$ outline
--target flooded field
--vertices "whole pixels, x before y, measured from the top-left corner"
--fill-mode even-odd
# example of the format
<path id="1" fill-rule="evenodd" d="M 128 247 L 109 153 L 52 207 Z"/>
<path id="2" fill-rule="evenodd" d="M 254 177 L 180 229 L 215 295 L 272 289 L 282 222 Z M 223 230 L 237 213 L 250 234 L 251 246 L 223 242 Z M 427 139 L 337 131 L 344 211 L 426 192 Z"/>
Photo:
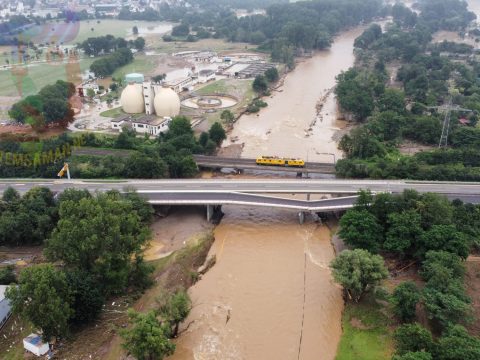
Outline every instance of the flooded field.
<path id="1" fill-rule="evenodd" d="M 335 84 L 335 78 L 341 71 L 349 68 L 354 63 L 353 45 L 354 39 L 361 34 L 362 28 L 356 28 L 337 37 L 330 50 L 321 52 L 297 65 L 296 69 L 287 75 L 283 86 L 276 91 L 272 92 L 272 97 L 263 100 L 268 103 L 268 107 L 261 110 L 259 114 L 243 115 L 236 124 L 229 138 L 235 138 L 237 143 L 244 143 L 242 157 L 255 157 L 259 155 L 271 155 L 300 157 L 313 161 L 333 162 L 332 156 L 324 153 L 335 154 L 336 158 L 340 158 L 341 154 L 333 137 L 335 133 L 346 125 L 344 121 L 337 120 L 337 107 L 332 89 Z M 230 145 L 227 140 L 225 146 Z"/>
<path id="2" fill-rule="evenodd" d="M 312 222 L 299 226 L 295 214 L 290 211 L 257 209 L 235 207 L 224 207 L 225 218 L 215 231 L 215 242 L 211 250 L 216 255 L 217 263 L 190 291 L 193 303 L 192 312 L 183 325 L 182 333 L 177 342 L 177 351 L 170 359 L 200 359 L 204 360 L 223 359 L 334 359 L 341 332 L 340 319 L 343 305 L 340 289 L 332 282 L 328 265 L 334 254 L 330 241 L 330 233 L 327 227 Z"/>

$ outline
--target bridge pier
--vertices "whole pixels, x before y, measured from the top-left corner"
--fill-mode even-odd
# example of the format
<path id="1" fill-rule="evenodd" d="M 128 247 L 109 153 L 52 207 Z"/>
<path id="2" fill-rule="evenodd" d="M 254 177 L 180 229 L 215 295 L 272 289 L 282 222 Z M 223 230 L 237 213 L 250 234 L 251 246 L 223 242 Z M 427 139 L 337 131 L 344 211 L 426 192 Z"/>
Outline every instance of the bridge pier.
<path id="1" fill-rule="evenodd" d="M 207 221 L 216 223 L 218 221 L 218 223 L 223 215 L 223 214 L 221 210 L 221 205 L 207 205 Z"/>
<path id="2" fill-rule="evenodd" d="M 302 226 L 305 220 L 305 212 L 302 211 L 298 213 L 299 222 Z"/>

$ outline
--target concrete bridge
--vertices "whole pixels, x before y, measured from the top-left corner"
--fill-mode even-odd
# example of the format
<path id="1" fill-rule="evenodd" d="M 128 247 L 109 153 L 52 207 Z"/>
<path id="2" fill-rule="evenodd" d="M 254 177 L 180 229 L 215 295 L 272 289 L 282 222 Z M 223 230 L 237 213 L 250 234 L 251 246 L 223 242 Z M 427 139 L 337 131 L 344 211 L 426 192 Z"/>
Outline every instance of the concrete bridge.
<path id="1" fill-rule="evenodd" d="M 256 159 L 240 158 L 229 158 L 213 156 L 195 155 L 193 156 L 199 168 L 219 169 L 226 168 L 231 168 L 238 171 L 247 170 L 282 172 L 290 172 L 300 174 L 316 173 L 325 174 L 335 174 L 335 165 L 331 163 L 306 162 L 305 167 L 301 168 L 297 167 L 289 167 L 257 165 L 256 163 Z"/>
<path id="2" fill-rule="evenodd" d="M 355 202 L 357 192 L 362 189 L 369 189 L 374 192 L 386 192 L 399 193 L 406 189 L 412 189 L 421 192 L 435 192 L 446 196 L 451 199 L 459 199 L 465 202 L 480 203 L 480 183 L 440 182 L 365 180 L 336 180 L 291 179 L 235 180 L 223 179 L 219 180 L 205 179 L 173 180 L 120 180 L 116 181 L 88 180 L 52 180 L 13 179 L 0 181 L 0 192 L 11 186 L 23 193 L 35 186 L 45 186 L 56 192 L 60 192 L 68 188 L 86 189 L 92 192 L 99 191 L 105 191 L 113 189 L 122 191 L 126 188 L 133 188 L 153 205 L 202 205 L 207 207 L 207 216 L 209 220 L 222 205 L 238 205 L 272 207 L 290 209 L 299 212 L 301 222 L 305 213 L 332 212 L 341 211 L 351 208 Z M 310 194 L 331 194 L 339 197 L 322 200 L 310 200 Z M 305 199 L 290 198 L 284 194 L 305 194 Z"/>

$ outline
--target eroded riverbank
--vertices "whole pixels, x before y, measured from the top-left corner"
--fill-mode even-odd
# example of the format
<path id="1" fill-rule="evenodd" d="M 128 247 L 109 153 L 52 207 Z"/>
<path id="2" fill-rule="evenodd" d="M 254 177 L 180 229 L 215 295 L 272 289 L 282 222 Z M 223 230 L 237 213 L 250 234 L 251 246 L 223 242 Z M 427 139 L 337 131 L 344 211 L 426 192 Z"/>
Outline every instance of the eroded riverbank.
<path id="1" fill-rule="evenodd" d="M 242 157 L 256 157 L 260 155 L 272 155 L 308 158 L 309 161 L 333 162 L 332 155 L 326 154 L 334 154 L 338 159 L 342 156 L 333 135 L 346 126 L 346 121 L 338 120 L 336 102 L 332 89 L 335 85 L 335 78 L 340 72 L 348 69 L 354 62 L 353 43 L 363 30 L 362 26 L 341 34 L 337 37 L 329 50 L 319 52 L 312 57 L 300 62 L 294 70 L 286 76 L 284 83 L 271 97 L 263 99 L 269 104 L 267 108 L 261 110 L 259 114 L 243 115 L 235 124 L 229 138 L 235 138 L 237 143 L 244 143 Z M 316 111 L 321 100 L 323 104 L 320 112 Z M 226 141 L 224 146 L 228 146 L 232 142 Z"/>
<path id="2" fill-rule="evenodd" d="M 224 207 L 225 216 L 222 222 L 215 230 L 215 241 L 210 251 L 216 254 L 217 264 L 196 284 L 189 290 L 193 303 L 193 309 L 183 326 L 184 331 L 177 341 L 177 351 L 170 359 L 334 359 L 341 332 L 340 322 L 343 305 L 340 289 L 332 281 L 328 264 L 334 256 L 328 228 L 313 222 L 299 226 L 295 214 L 290 211 L 256 208 Z"/>

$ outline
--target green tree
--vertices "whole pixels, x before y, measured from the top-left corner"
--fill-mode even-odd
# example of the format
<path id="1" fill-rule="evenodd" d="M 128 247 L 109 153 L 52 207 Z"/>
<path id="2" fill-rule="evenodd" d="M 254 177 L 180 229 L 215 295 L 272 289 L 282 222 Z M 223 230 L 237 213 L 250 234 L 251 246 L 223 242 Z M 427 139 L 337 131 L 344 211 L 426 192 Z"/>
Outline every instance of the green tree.
<path id="1" fill-rule="evenodd" d="M 128 284 L 128 280 L 133 258 L 141 255 L 142 247 L 146 242 L 149 236 L 149 229 L 143 224 L 139 215 L 133 209 L 132 203 L 123 199 L 107 194 L 98 194 L 95 198 L 82 198 L 79 202 L 69 201 L 62 201 L 59 212 L 60 218 L 56 227 L 46 245 L 44 251 L 48 259 L 52 261 L 62 261 L 67 268 L 83 270 L 90 273 L 99 279 L 99 283 L 104 286 L 103 293 L 107 295 L 123 290 Z"/>
<path id="2" fill-rule="evenodd" d="M 71 298 L 70 290 L 64 273 L 56 269 L 50 264 L 40 264 L 23 269 L 20 274 L 17 287 L 12 286 L 7 289 L 6 296 L 11 302 L 13 312 L 19 314 L 24 318 L 31 322 L 34 326 L 42 330 L 42 336 L 45 341 L 49 341 L 53 338 L 65 336 L 68 332 L 68 322 L 73 314 L 73 312 L 70 306 Z"/>
<path id="3" fill-rule="evenodd" d="M 219 147 L 222 142 L 222 141 L 226 139 L 226 135 L 225 131 L 220 123 L 216 122 L 210 127 L 209 131 L 209 135 L 210 139 L 214 141 Z"/>
<path id="4" fill-rule="evenodd" d="M 421 226 L 421 216 L 414 210 L 407 210 L 400 213 L 393 213 L 388 215 L 388 223 L 390 225 L 386 234 L 386 239 L 383 245 L 384 249 L 398 254 L 404 256 L 411 253 L 413 248 L 415 247 L 418 239 L 423 234 L 423 230 Z"/>
<path id="5" fill-rule="evenodd" d="M 12 265 L 8 265 L 4 267 L 0 267 L 0 285 L 9 285 L 16 282 L 16 277 L 14 271 L 16 266 Z"/>
<path id="6" fill-rule="evenodd" d="M 480 339 L 476 337 L 469 335 L 465 328 L 459 325 L 455 325 L 447 329 L 444 335 L 438 340 L 438 344 L 435 350 L 435 359 L 442 360 L 476 360 L 480 358 Z"/>
<path id="7" fill-rule="evenodd" d="M 133 45 L 138 51 L 142 51 L 145 47 L 145 39 L 142 37 L 138 37 L 133 41 Z"/>
<path id="8" fill-rule="evenodd" d="M 266 80 L 264 76 L 260 75 L 256 76 L 252 85 L 254 91 L 260 94 L 262 94 L 266 93 L 268 89 L 268 85 Z"/>
<path id="9" fill-rule="evenodd" d="M 4 190 L 2 197 L 2 201 L 9 203 L 14 203 L 19 201 L 20 199 L 20 195 L 17 190 L 16 190 L 10 186 Z"/>
<path id="10" fill-rule="evenodd" d="M 454 225 L 433 225 L 430 229 L 422 234 L 419 239 L 419 256 L 423 256 L 430 250 L 443 250 L 458 255 L 465 260 L 469 253 L 469 247 L 468 238 L 462 233 L 458 231 Z"/>
<path id="11" fill-rule="evenodd" d="M 435 286 L 429 285 L 426 286 L 423 292 L 423 300 L 427 312 L 430 319 L 437 321 L 442 327 L 448 327 L 449 325 L 468 320 L 470 318 L 472 310 L 470 304 L 471 301 L 466 294 L 462 284 L 457 281 L 452 281 L 446 285 L 444 289 L 439 289 Z"/>
<path id="12" fill-rule="evenodd" d="M 340 229 L 338 234 L 344 241 L 348 245 L 358 248 L 366 249 L 372 252 L 377 252 L 381 246 L 383 238 L 382 237 L 383 229 L 378 223 L 375 217 L 371 213 L 366 210 L 349 210 L 340 220 Z"/>
<path id="13" fill-rule="evenodd" d="M 163 318 L 171 324 L 174 328 L 173 333 L 173 337 L 176 337 L 178 333 L 179 324 L 186 319 L 191 309 L 191 302 L 190 298 L 187 293 L 183 289 L 170 296 L 165 303 L 160 306 L 160 312 Z"/>
<path id="14" fill-rule="evenodd" d="M 431 353 L 421 351 L 419 352 L 406 352 L 405 354 L 401 355 L 394 355 L 391 360 L 433 360 Z"/>
<path id="15" fill-rule="evenodd" d="M 95 280 L 92 275 L 87 272 L 80 270 L 67 270 L 66 274 L 66 278 L 70 288 L 72 299 L 70 305 L 73 311 L 73 314 L 70 320 L 74 324 L 79 325 L 88 323 L 96 319 L 100 313 L 105 300 L 101 291 L 101 287 Z"/>
<path id="16" fill-rule="evenodd" d="M 446 270 L 450 279 L 456 279 L 463 278 L 465 271 L 465 267 L 462 260 L 459 256 L 446 251 L 432 251 L 434 250 L 426 252 L 425 260 L 423 260 L 421 274 L 425 281 L 428 281 L 443 271 L 442 269 Z"/>
<path id="17" fill-rule="evenodd" d="M 424 351 L 428 352 L 433 346 L 433 339 L 431 333 L 426 329 L 417 323 L 412 324 L 406 324 L 402 325 L 396 329 L 394 333 L 394 337 L 396 345 L 396 354 L 401 355 L 411 352 L 417 352 Z"/>
<path id="18" fill-rule="evenodd" d="M 206 132 L 202 132 L 200 135 L 199 140 L 199 144 L 203 147 L 205 147 L 206 146 L 209 139 L 209 134 Z"/>
<path id="19" fill-rule="evenodd" d="M 168 171 L 167 164 L 157 155 L 149 155 L 142 153 L 134 153 L 127 158 L 125 165 L 125 176 L 128 178 L 143 178 L 148 179 L 163 178 L 167 177 Z"/>
<path id="20" fill-rule="evenodd" d="M 392 111 L 401 114 L 405 113 L 405 98 L 404 93 L 400 90 L 395 89 L 391 88 L 387 88 L 381 97 L 379 98 L 378 102 L 379 112 Z"/>
<path id="21" fill-rule="evenodd" d="M 394 311 L 396 316 L 400 318 L 403 322 L 407 322 L 411 321 L 415 319 L 416 306 L 420 298 L 420 293 L 414 282 L 408 281 L 402 283 L 396 287 L 393 293 L 392 298 L 392 302 L 394 306 Z"/>
<path id="22" fill-rule="evenodd" d="M 274 67 L 273 67 L 265 71 L 265 77 L 268 82 L 273 83 L 271 82 L 276 82 L 279 78 L 278 70 Z"/>
<path id="23" fill-rule="evenodd" d="M 222 111 L 220 118 L 226 123 L 228 124 L 233 123 L 234 119 L 235 121 L 235 117 L 234 115 L 230 110 L 226 109 L 227 110 Z"/>
<path id="24" fill-rule="evenodd" d="M 333 271 L 333 276 L 335 281 L 343 286 L 348 293 L 351 299 L 358 302 L 363 294 L 371 288 L 377 285 L 379 282 L 387 277 L 388 273 L 384 265 L 383 259 L 378 255 L 374 255 L 363 249 L 357 249 L 353 250 L 344 250 L 331 262 L 330 266 Z"/>
<path id="25" fill-rule="evenodd" d="M 169 340 L 170 334 L 170 327 L 166 324 L 161 324 L 157 319 L 155 313 L 151 311 L 145 314 L 135 312 L 130 309 L 129 315 L 131 327 L 120 332 L 124 342 L 122 346 L 138 360 L 160 360 L 174 353 L 175 349 L 175 345 Z"/>

